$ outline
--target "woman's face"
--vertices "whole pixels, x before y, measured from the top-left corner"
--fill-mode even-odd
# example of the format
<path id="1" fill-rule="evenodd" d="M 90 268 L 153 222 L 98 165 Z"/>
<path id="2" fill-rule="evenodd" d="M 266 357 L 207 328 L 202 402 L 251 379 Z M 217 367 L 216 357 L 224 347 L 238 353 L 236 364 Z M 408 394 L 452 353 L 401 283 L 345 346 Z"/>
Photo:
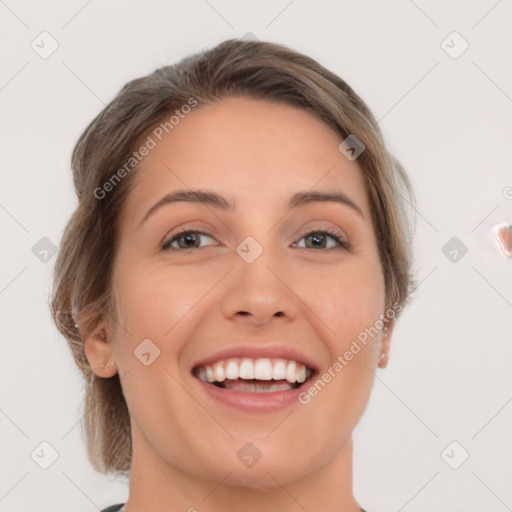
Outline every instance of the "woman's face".
<path id="1" fill-rule="evenodd" d="M 363 176 L 355 160 L 350 162 L 337 148 L 342 139 L 309 113 L 289 106 L 242 98 L 228 98 L 204 110 L 195 110 L 183 119 L 146 156 L 137 171 L 137 181 L 124 206 L 114 277 L 117 311 L 112 353 L 129 409 L 134 439 L 134 465 L 141 461 L 219 482 L 231 471 L 229 481 L 256 487 L 296 480 L 336 460 L 367 405 L 378 360 L 377 337 L 356 352 L 353 343 L 362 332 L 374 325 L 384 311 L 384 283 Z M 314 375 L 297 389 L 286 380 L 304 379 L 303 363 Z M 305 393 L 327 371 L 332 378 L 314 393 Z M 339 194 L 341 201 L 315 199 L 314 194 Z M 192 191 L 207 192 L 209 199 L 193 200 Z M 223 384 L 203 382 L 213 377 Z M 352 348 L 352 359 L 344 356 Z M 259 378 L 255 387 L 251 375 Z"/>

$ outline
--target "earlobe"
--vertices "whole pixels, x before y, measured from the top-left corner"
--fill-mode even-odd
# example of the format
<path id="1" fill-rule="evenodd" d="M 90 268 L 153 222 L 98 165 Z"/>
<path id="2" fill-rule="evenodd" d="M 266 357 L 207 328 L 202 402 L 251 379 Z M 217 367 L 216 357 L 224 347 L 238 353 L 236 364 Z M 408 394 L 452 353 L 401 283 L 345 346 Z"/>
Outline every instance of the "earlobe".
<path id="1" fill-rule="evenodd" d="M 386 322 L 382 332 L 381 344 L 380 349 L 380 355 L 378 363 L 378 366 L 383 369 L 387 367 L 389 360 L 390 345 L 394 324 L 394 320 L 391 319 Z"/>
<path id="2" fill-rule="evenodd" d="M 388 352 L 386 352 L 382 351 L 379 358 L 378 366 L 383 369 L 386 368 L 389 361 L 389 356 Z"/>

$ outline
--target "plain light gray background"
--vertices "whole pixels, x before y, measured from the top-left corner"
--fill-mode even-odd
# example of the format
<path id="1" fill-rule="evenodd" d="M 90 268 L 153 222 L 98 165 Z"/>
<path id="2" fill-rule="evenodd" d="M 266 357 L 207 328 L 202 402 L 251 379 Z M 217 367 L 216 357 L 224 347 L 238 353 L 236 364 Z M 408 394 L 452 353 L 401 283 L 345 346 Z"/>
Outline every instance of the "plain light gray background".
<path id="1" fill-rule="evenodd" d="M 360 504 L 370 512 L 467 512 L 512 510 L 512 376 L 512 261 L 501 254 L 491 229 L 497 224 L 512 221 L 511 121 L 512 107 L 512 0 L 447 1 L 311 1 L 299 0 L 231 2 L 227 0 L 158 1 L 118 1 L 82 0 L 42 2 L 0 0 L 0 157 L 1 161 L 0 218 L 2 244 L 0 274 L 1 350 L 0 365 L 0 511 L 5 512 L 91 512 L 126 499 L 127 483 L 95 474 L 87 461 L 80 436 L 81 381 L 65 343 L 52 324 L 47 306 L 51 269 L 56 257 L 42 262 L 31 249 L 45 236 L 57 246 L 65 223 L 76 205 L 69 165 L 71 150 L 82 130 L 127 81 L 229 38 L 239 38 L 250 32 L 260 39 L 283 43 L 314 58 L 346 80 L 372 109 L 392 150 L 407 169 L 417 193 L 416 270 L 420 285 L 415 299 L 396 327 L 388 369 L 379 369 L 368 408 L 354 434 L 354 493 Z M 454 236 L 469 249 L 453 263 L 441 249 Z M 51 453 L 48 442 L 59 456 L 46 470 L 39 466 Z M 53 38 L 59 47 L 44 59 L 30 45 L 50 51 Z M 466 450 L 470 457 L 456 470 L 462 459 Z"/>

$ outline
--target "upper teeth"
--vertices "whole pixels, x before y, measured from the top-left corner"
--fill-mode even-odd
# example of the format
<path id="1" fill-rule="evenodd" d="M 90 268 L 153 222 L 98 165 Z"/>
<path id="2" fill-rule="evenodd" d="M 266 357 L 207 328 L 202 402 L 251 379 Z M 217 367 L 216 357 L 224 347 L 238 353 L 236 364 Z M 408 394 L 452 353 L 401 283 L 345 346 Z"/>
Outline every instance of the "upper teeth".
<path id="1" fill-rule="evenodd" d="M 256 359 L 244 358 L 232 358 L 207 365 L 202 365 L 198 370 L 197 374 L 204 382 L 222 382 L 225 380 L 246 379 L 250 380 L 254 379 L 261 380 L 286 380 L 290 383 L 298 382 L 302 383 L 310 376 L 311 372 L 304 364 L 294 361 L 290 361 L 282 359 L 276 359 L 260 358 Z"/>

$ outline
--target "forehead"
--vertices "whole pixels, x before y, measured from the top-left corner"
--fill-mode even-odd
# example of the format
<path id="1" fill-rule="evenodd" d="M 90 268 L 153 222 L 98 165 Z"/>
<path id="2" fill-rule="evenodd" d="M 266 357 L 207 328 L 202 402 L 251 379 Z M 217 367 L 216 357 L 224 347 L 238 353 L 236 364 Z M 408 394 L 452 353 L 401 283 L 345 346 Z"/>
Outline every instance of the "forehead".
<path id="1" fill-rule="evenodd" d="M 136 171 L 136 184 L 126 201 L 124 211 L 135 222 L 155 201 L 175 189 L 202 188 L 215 191 L 225 196 L 240 210 L 254 202 L 268 206 L 274 204 L 278 207 L 297 191 L 316 190 L 339 190 L 349 196 L 365 213 L 369 209 L 364 178 L 360 168 L 355 161 L 350 161 L 337 149 L 343 138 L 309 112 L 284 104 L 245 98 L 228 98 L 206 108 L 192 111 L 159 140 L 153 135 L 156 145 L 142 161 Z"/>

